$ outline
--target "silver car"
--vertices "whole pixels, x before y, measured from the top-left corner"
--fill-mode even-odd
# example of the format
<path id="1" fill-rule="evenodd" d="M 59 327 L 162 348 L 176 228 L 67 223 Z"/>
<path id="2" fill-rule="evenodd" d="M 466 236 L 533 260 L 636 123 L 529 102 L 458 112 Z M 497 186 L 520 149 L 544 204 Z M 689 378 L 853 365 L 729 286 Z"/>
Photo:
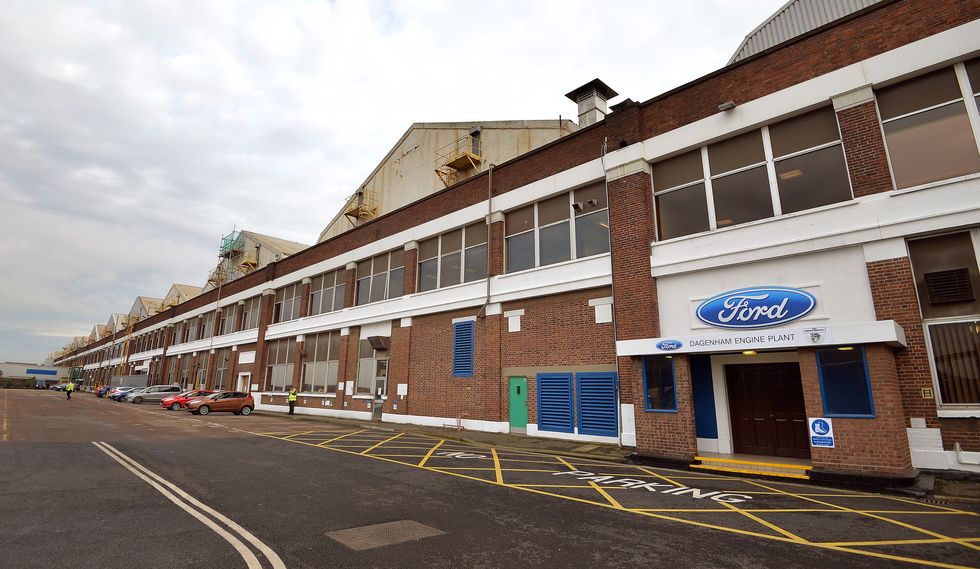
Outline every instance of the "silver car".
<path id="1" fill-rule="evenodd" d="M 183 391 L 179 385 L 157 385 L 134 390 L 125 396 L 124 401 L 136 404 L 141 404 L 145 401 L 158 402 L 167 397 Z"/>

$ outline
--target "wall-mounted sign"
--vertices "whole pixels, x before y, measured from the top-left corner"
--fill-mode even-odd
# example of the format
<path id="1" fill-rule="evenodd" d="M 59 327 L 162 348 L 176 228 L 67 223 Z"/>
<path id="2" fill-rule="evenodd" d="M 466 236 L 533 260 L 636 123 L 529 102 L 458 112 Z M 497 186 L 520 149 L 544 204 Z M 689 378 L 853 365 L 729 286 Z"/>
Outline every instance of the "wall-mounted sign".
<path id="1" fill-rule="evenodd" d="M 771 286 L 746 288 L 729 291 L 715 296 L 701 303 L 696 310 L 696 315 L 699 320 L 712 326 L 735 329 L 751 329 L 772 327 L 799 319 L 812 311 L 816 304 L 816 298 L 811 294 L 802 290 L 784 287 Z"/>
<path id="2" fill-rule="evenodd" d="M 673 351 L 682 348 L 684 345 L 682 341 L 674 339 L 665 339 L 657 342 L 656 346 L 658 350 L 667 351 Z"/>
<path id="3" fill-rule="evenodd" d="M 835 442 L 832 424 L 832 420 L 828 418 L 808 418 L 810 443 L 812 447 L 831 448 L 835 448 Z"/>
<path id="4" fill-rule="evenodd" d="M 782 328 L 775 330 L 760 330 L 730 331 L 694 336 L 681 336 L 669 338 L 655 338 L 646 350 L 640 347 L 640 354 L 718 352 L 728 352 L 763 349 L 795 348 L 800 347 L 825 345 L 833 343 L 833 336 L 829 327 L 792 328 Z M 632 355 L 628 351 L 618 355 Z"/>

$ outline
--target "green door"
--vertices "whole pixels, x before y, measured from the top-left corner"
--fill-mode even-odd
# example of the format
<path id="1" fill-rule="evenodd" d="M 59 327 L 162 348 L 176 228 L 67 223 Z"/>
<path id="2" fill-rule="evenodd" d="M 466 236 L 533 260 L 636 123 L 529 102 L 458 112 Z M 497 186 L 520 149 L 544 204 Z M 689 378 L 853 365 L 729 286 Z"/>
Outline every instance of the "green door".
<path id="1" fill-rule="evenodd" d="M 527 379 L 524 377 L 509 377 L 509 407 L 510 431 L 526 431 L 528 418 L 527 397 Z"/>

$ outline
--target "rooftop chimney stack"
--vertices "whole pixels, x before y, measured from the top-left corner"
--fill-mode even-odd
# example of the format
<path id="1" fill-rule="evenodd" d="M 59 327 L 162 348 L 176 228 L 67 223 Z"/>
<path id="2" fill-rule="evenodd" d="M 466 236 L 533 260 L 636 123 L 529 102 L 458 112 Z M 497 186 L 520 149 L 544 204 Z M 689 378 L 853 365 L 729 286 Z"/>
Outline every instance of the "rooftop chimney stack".
<path id="1" fill-rule="evenodd" d="M 619 94 L 597 78 L 566 94 L 567 98 L 577 103 L 579 116 L 579 127 L 586 127 L 603 119 L 608 113 L 607 100 Z"/>

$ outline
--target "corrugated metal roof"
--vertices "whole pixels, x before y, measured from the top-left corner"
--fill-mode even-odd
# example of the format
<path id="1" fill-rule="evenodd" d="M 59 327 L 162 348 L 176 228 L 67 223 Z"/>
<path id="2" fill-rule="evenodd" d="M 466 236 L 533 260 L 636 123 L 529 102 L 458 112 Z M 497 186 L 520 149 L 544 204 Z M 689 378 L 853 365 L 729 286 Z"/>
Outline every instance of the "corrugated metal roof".
<path id="1" fill-rule="evenodd" d="M 777 11 L 761 25 L 747 35 L 728 63 L 730 64 L 755 54 L 838 19 L 879 2 L 881 0 L 791 0 Z"/>

